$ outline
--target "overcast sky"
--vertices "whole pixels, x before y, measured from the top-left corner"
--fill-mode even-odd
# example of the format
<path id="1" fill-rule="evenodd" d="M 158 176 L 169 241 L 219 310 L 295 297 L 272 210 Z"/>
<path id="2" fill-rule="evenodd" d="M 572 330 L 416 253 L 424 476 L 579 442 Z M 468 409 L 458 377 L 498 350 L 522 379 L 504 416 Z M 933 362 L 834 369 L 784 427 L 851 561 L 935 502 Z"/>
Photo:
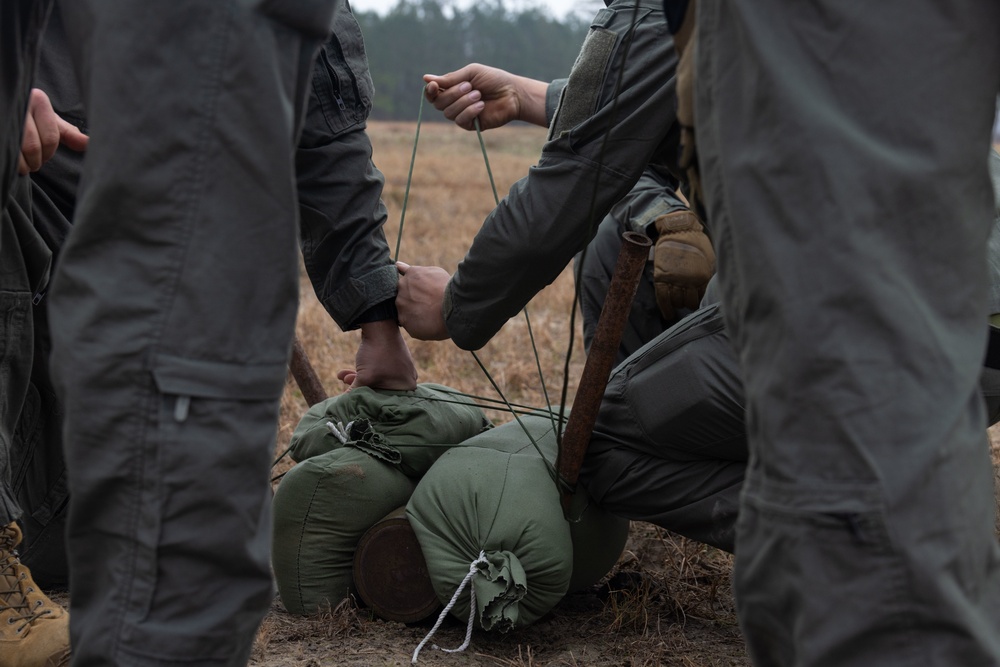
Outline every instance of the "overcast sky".
<path id="1" fill-rule="evenodd" d="M 519 10 L 531 6 L 546 8 L 550 14 L 557 18 L 561 18 L 571 11 L 589 18 L 596 14 L 597 10 L 604 6 L 603 0 L 504 0 L 504 5 L 511 10 Z M 398 0 L 350 0 L 351 6 L 355 11 L 376 11 L 383 14 L 396 5 Z M 475 0 L 448 0 L 457 6 L 466 7 L 472 4 Z"/>

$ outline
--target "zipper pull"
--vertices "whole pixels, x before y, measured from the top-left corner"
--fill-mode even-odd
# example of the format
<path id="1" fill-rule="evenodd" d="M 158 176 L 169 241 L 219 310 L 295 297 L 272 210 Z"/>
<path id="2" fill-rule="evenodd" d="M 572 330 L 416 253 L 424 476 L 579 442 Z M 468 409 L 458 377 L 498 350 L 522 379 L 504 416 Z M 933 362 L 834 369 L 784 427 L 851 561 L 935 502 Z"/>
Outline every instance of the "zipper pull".
<path id="1" fill-rule="evenodd" d="M 346 111 L 347 109 L 346 105 L 341 96 L 335 94 L 335 99 L 341 111 Z"/>
<path id="2" fill-rule="evenodd" d="M 40 304 L 46 294 L 46 290 L 41 290 L 32 296 L 32 304 L 36 306 Z"/>

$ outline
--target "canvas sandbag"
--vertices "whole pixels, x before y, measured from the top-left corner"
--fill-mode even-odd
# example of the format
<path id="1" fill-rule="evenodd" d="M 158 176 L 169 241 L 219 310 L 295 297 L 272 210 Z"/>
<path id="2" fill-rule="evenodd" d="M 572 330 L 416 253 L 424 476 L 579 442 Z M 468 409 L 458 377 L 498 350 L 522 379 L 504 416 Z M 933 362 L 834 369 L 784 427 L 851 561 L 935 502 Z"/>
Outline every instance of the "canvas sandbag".
<path id="1" fill-rule="evenodd" d="M 413 391 L 389 391 L 360 387 L 313 405 L 301 419 L 291 438 L 290 453 L 293 459 L 300 462 L 340 447 L 349 446 L 357 448 L 413 477 L 421 476 L 447 448 L 479 433 L 491 425 L 485 414 L 468 399 L 449 392 L 448 387 L 423 382 Z"/>
<path id="2" fill-rule="evenodd" d="M 282 603 L 290 613 L 311 614 L 329 605 L 334 606 L 350 594 L 352 587 L 352 567 L 355 550 L 363 533 L 392 510 L 406 503 L 416 483 L 396 467 L 382 462 L 355 448 L 339 448 L 307 459 L 289 470 L 277 488 L 273 501 L 273 520 L 272 565 Z"/>
<path id="3" fill-rule="evenodd" d="M 482 551 L 485 555 L 470 583 L 476 590 L 475 623 L 483 629 L 505 631 L 529 625 L 552 609 L 567 592 L 572 574 L 572 545 L 569 525 L 562 516 L 557 491 L 542 458 L 533 454 L 515 454 L 478 447 L 464 446 L 447 451 L 423 477 L 407 505 L 406 514 L 422 550 L 436 595 L 446 605 Z M 469 618 L 470 598 L 465 594 L 459 596 L 450 613 L 463 621 Z"/>
<path id="4" fill-rule="evenodd" d="M 557 448 L 553 419 L 543 415 L 528 415 L 468 439 L 435 463 L 417 486 L 407 506 L 407 516 L 421 546 L 437 596 L 446 605 L 482 550 L 488 563 L 480 563 L 471 584 L 476 587 L 476 623 L 484 629 L 505 631 L 528 625 L 549 611 L 566 593 L 588 588 L 605 576 L 617 562 L 627 539 L 629 522 L 596 507 L 581 487 L 576 494 L 572 523 L 565 521 L 555 484 L 544 461 L 554 464 Z M 450 612 L 463 621 L 468 618 L 469 598 L 462 594 Z"/>
<path id="5" fill-rule="evenodd" d="M 587 589 L 600 581 L 615 565 L 624 549 L 628 536 L 630 521 L 605 511 L 594 504 L 584 488 L 579 486 L 573 502 L 570 526 L 573 549 L 572 576 L 568 592 L 575 592 Z M 532 414 L 520 417 L 521 423 L 511 422 L 483 433 L 464 442 L 462 447 L 481 447 L 498 451 L 531 455 L 543 455 L 549 462 L 555 462 L 557 443 L 552 420 L 549 416 Z M 550 511 L 561 512 L 561 507 L 555 506 Z M 534 446 L 527 434 L 531 435 L 538 447 Z"/>

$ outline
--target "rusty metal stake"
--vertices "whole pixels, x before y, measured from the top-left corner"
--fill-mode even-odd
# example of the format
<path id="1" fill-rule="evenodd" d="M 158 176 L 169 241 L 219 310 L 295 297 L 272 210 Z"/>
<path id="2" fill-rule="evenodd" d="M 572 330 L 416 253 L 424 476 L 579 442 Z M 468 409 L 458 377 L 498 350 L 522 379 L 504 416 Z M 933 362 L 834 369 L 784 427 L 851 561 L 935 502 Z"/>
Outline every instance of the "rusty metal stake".
<path id="1" fill-rule="evenodd" d="M 307 403 L 310 407 L 326 399 L 328 396 L 304 349 L 296 335 L 293 341 L 293 347 L 291 360 L 289 364 L 289 368 Z"/>
<path id="2" fill-rule="evenodd" d="M 565 518 L 570 519 L 570 507 L 579 475 L 604 393 L 638 285 L 652 242 L 647 236 L 636 232 L 624 232 L 622 245 L 572 407 L 557 459 L 557 471 L 561 484 L 561 503 Z"/>

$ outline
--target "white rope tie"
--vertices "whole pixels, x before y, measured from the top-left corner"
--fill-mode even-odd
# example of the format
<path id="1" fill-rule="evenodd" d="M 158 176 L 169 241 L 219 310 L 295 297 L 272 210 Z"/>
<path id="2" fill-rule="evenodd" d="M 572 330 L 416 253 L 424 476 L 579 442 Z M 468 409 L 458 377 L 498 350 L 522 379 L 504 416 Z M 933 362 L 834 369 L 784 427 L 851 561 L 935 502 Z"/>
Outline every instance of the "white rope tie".
<path id="1" fill-rule="evenodd" d="M 485 552 L 481 551 L 478 558 L 470 564 L 469 571 L 458 587 L 449 603 L 445 607 L 433 627 L 416 648 L 412 657 L 411 664 L 417 664 L 418 654 L 439 628 L 450 611 L 456 603 L 464 587 L 469 583 L 476 572 L 479 564 L 488 564 Z M 474 586 L 470 586 L 470 610 L 465 641 L 456 649 L 446 649 L 432 644 L 433 649 L 449 653 L 454 653 L 463 651 L 470 645 L 476 609 L 476 595 Z"/>
<path id="2" fill-rule="evenodd" d="M 329 431 L 343 444 L 347 444 L 349 440 L 348 434 L 353 424 L 353 421 L 349 422 L 345 427 L 342 421 L 335 423 L 329 421 L 325 423 Z"/>

